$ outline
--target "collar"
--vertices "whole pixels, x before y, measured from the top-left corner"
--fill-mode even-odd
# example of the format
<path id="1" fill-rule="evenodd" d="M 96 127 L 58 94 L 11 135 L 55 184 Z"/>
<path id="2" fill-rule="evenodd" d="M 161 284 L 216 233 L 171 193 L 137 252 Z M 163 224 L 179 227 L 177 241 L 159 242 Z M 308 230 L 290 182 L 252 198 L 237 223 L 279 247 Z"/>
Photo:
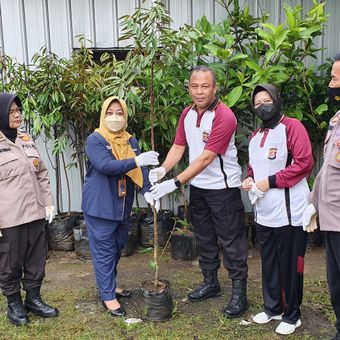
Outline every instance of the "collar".
<path id="1" fill-rule="evenodd" d="M 202 112 L 201 114 L 205 113 L 207 111 L 214 111 L 219 103 L 220 102 L 218 98 L 216 96 L 214 99 L 208 107 L 203 111 Z M 195 110 L 198 114 L 197 109 L 196 105 L 194 105 L 193 104 L 192 109 Z"/>

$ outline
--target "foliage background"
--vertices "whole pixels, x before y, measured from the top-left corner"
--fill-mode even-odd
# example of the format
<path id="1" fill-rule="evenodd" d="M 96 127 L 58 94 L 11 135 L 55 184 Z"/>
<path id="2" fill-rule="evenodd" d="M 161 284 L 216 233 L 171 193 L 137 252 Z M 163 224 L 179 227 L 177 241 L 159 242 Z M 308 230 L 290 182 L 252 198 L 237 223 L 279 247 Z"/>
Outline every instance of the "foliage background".
<path id="1" fill-rule="evenodd" d="M 86 137 L 97 127 L 101 104 L 108 95 L 117 95 L 126 99 L 129 109 L 129 130 L 136 135 L 144 151 L 154 148 L 160 152 L 162 161 L 173 140 L 179 116 L 184 106 L 191 102 L 187 90 L 187 81 L 191 68 L 198 64 L 208 64 L 216 71 L 220 97 L 236 114 L 239 124 L 237 139 L 241 162 L 244 166 L 247 161 L 247 143 L 250 132 L 258 123 L 254 117 L 250 104 L 250 94 L 254 86 L 261 82 L 270 82 L 279 87 L 282 95 L 282 110 L 287 115 L 301 120 L 307 128 L 314 147 L 320 142 L 329 119 L 335 112 L 334 108 L 328 107 L 326 92 L 329 76 L 330 60 L 315 69 L 313 60 L 317 52 L 314 41 L 322 35 L 327 16 L 324 12 L 324 2 L 313 1 L 314 5 L 304 15 L 300 5 L 294 7 L 284 6 L 287 19 L 277 26 L 269 22 L 269 15 L 264 10 L 259 17 L 250 16 L 247 2 L 235 0 L 221 0 L 220 4 L 227 10 L 228 17 L 219 24 L 211 24 L 204 15 L 194 26 L 186 25 L 177 31 L 169 27 L 172 21 L 161 2 L 155 2 L 154 7 L 137 9 L 133 15 L 121 17 L 122 39 L 131 42 L 131 50 L 124 61 L 117 61 L 114 57 L 104 54 L 99 63 L 94 61 L 92 51 L 87 48 L 85 37 L 79 37 L 81 46 L 69 59 L 61 58 L 44 48 L 32 58 L 32 65 L 24 65 L 7 56 L 1 56 L 0 63 L 1 78 L 0 91 L 16 91 L 23 100 L 26 125 L 31 132 L 53 141 L 54 164 L 58 172 L 64 171 L 67 179 L 68 168 L 76 166 L 79 171 L 79 179 L 83 181 L 85 170 L 84 145 Z M 66 148 L 74 150 L 72 161 L 67 163 L 63 155 Z M 69 200 L 71 200 L 71 192 L 67 181 Z M 152 133 L 155 145 L 150 145 Z M 153 119 L 154 130 L 150 128 Z"/>

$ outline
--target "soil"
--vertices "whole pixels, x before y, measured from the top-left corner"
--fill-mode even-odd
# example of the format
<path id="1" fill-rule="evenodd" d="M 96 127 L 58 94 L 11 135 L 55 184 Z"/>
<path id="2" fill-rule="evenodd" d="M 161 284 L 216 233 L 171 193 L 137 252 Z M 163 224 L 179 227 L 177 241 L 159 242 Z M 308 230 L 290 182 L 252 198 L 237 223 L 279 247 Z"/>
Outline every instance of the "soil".
<path id="1" fill-rule="evenodd" d="M 170 258 L 168 250 L 160 265 L 160 278 L 170 281 L 174 301 L 176 301 L 176 314 L 187 316 L 198 314 L 204 318 L 206 311 L 213 308 L 221 310 L 229 298 L 230 286 L 230 281 L 224 268 L 219 269 L 219 279 L 225 293 L 220 297 L 197 303 L 188 302 L 187 293 L 203 280 L 197 261 L 176 261 Z M 86 301 L 86 297 L 79 302 L 77 308 L 81 309 L 84 313 L 92 311 L 94 306 L 101 308 L 92 269 L 92 264 L 90 260 L 80 261 L 74 252 L 50 252 L 46 270 L 46 281 L 43 286 L 44 290 L 55 289 L 62 289 L 87 288 L 93 291 L 92 297 Z M 140 289 L 142 282 L 153 279 L 153 272 L 148 268 L 148 263 L 152 258 L 152 253 L 139 253 L 121 259 L 118 270 L 118 286 L 132 291 L 132 298 L 121 300 L 130 318 L 141 318 L 143 296 Z M 248 296 L 251 306 L 243 318 L 250 322 L 252 316 L 260 311 L 262 302 L 261 287 L 261 263 L 259 254 L 256 249 L 249 249 L 249 262 Z M 302 326 L 295 331 L 302 334 L 307 330 L 309 335 L 316 339 L 324 339 L 334 334 L 334 326 L 326 319 L 319 309 L 303 303 L 302 310 Z M 308 280 L 326 282 L 325 253 L 323 247 L 307 251 L 305 258 L 305 282 Z"/>

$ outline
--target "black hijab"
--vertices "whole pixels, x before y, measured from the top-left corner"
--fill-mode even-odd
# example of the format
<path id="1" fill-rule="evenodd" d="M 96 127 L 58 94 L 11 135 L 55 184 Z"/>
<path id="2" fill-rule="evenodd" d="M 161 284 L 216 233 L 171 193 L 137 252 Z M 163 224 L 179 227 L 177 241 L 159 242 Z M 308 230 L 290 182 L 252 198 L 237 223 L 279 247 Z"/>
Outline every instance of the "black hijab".
<path id="1" fill-rule="evenodd" d="M 270 95 L 273 101 L 273 113 L 274 113 L 273 117 L 268 120 L 262 120 L 261 128 L 264 129 L 264 128 L 268 128 L 272 129 L 275 128 L 281 119 L 282 115 L 280 110 L 281 108 L 281 103 L 280 96 L 279 92 L 277 88 L 271 84 L 259 84 L 257 85 L 256 85 L 252 93 L 251 98 L 251 102 L 253 110 L 256 112 L 255 108 L 254 107 L 254 99 L 256 94 L 263 91 L 267 91 Z"/>
<path id="2" fill-rule="evenodd" d="M 17 135 L 17 129 L 10 128 L 9 125 L 9 115 L 12 103 L 14 102 L 20 107 L 22 106 L 19 97 L 16 95 L 4 92 L 0 92 L 0 131 L 10 140 L 14 143 L 16 139 Z"/>

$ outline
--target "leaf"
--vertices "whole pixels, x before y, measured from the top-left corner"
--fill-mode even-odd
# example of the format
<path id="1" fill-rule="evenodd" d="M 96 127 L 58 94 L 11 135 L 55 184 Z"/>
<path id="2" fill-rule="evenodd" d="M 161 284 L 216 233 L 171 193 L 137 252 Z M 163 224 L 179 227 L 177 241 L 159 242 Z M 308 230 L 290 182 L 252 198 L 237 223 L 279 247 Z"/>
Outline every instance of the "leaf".
<path id="1" fill-rule="evenodd" d="M 157 269 L 156 268 L 156 264 L 155 261 L 149 261 L 148 264 L 149 268 L 153 270 Z"/>
<path id="2" fill-rule="evenodd" d="M 249 57 L 247 56 L 249 55 L 240 53 L 238 54 L 237 54 L 233 56 L 230 58 L 230 62 L 241 59 L 246 59 Z"/>
<path id="3" fill-rule="evenodd" d="M 272 41 L 273 35 L 266 31 L 260 29 L 256 29 L 256 31 L 260 36 L 261 38 L 270 44 Z"/>
<path id="4" fill-rule="evenodd" d="M 288 26 L 290 30 L 294 29 L 296 25 L 296 21 L 294 16 L 293 11 L 291 7 L 287 5 L 284 5 L 284 10 L 287 18 L 288 24 Z"/>
<path id="5" fill-rule="evenodd" d="M 237 86 L 227 95 L 226 99 L 226 103 L 229 108 L 233 107 L 239 99 L 241 97 L 243 90 L 242 86 Z"/>
<path id="6" fill-rule="evenodd" d="M 275 49 L 278 49 L 284 41 L 285 40 L 288 33 L 288 30 L 285 30 L 281 31 L 276 37 L 275 35 L 274 41 L 275 45 Z"/>
<path id="7" fill-rule="evenodd" d="M 300 32 L 300 37 L 303 39 L 310 39 L 312 38 L 312 34 L 316 32 L 320 31 L 320 34 L 322 30 L 322 26 L 318 25 L 319 26 L 313 26 L 307 29 L 301 29 Z"/>
<path id="8" fill-rule="evenodd" d="M 144 248 L 139 251 L 140 254 L 149 253 L 153 251 L 153 248 L 151 247 L 146 247 L 148 248 Z"/>
<path id="9" fill-rule="evenodd" d="M 247 60 L 246 59 L 245 63 L 249 68 L 257 72 L 261 72 L 261 69 L 259 65 L 253 61 Z"/>
<path id="10" fill-rule="evenodd" d="M 221 48 L 217 45 L 213 44 L 207 44 L 203 45 L 203 47 L 210 51 L 213 55 L 217 56 L 218 50 Z"/>
<path id="11" fill-rule="evenodd" d="M 314 111 L 314 113 L 316 113 L 318 115 L 322 115 L 323 113 L 324 112 L 328 110 L 328 105 L 326 104 L 322 104 L 318 106 Z"/>
<path id="12" fill-rule="evenodd" d="M 272 25 L 274 24 L 268 23 L 263 23 L 262 26 L 272 31 L 273 33 L 274 34 L 275 34 L 277 30 L 276 26 Z"/>

